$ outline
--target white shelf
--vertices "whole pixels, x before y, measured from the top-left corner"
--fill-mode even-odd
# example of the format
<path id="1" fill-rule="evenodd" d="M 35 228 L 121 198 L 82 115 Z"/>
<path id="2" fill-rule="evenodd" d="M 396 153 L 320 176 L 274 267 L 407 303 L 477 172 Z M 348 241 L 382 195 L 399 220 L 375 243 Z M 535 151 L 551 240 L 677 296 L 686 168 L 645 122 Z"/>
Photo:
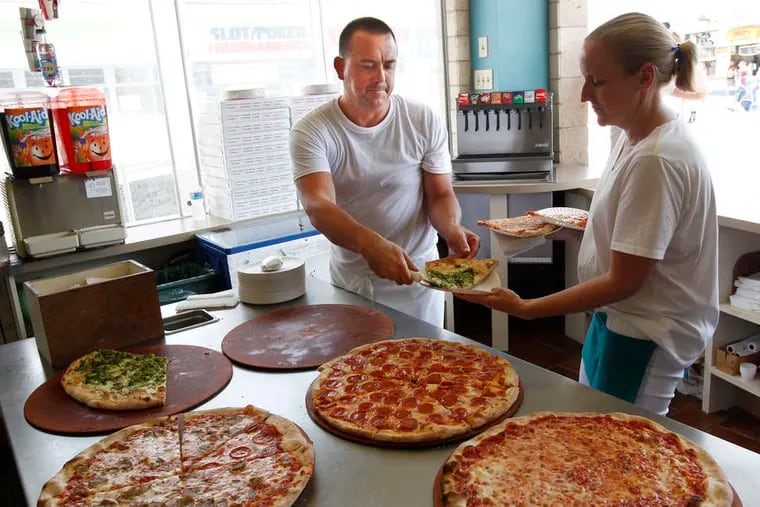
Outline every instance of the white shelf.
<path id="1" fill-rule="evenodd" d="M 720 311 L 727 314 L 737 317 L 756 324 L 760 325 L 760 311 L 755 311 L 745 310 L 731 306 L 729 303 L 721 303 L 720 306 Z"/>
<path id="2" fill-rule="evenodd" d="M 731 375 L 712 366 L 711 370 L 711 374 L 755 395 L 760 397 L 760 377 L 756 376 L 753 380 L 744 380 L 738 375 Z"/>

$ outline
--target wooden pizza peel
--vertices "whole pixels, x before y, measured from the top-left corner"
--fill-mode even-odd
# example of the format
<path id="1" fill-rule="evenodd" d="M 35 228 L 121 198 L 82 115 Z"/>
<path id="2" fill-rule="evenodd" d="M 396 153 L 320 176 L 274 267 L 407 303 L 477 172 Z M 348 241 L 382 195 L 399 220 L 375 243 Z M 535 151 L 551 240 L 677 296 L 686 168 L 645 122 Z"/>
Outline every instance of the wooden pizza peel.
<path id="1" fill-rule="evenodd" d="M 392 320 L 382 312 L 366 307 L 342 304 L 320 304 L 299 306 L 276 310 L 254 318 L 238 326 L 229 332 L 222 341 L 222 352 L 236 363 L 256 368 L 284 370 L 311 369 L 345 353 L 358 346 L 391 338 L 394 328 Z"/>
<path id="2" fill-rule="evenodd" d="M 157 418 L 183 412 L 204 402 L 222 390 L 232 377 L 232 365 L 224 355 L 211 349 L 196 346 L 159 344 L 125 349 L 130 352 L 166 356 L 169 360 L 167 375 L 167 397 L 165 406 L 147 409 L 118 411 L 92 408 L 79 402 L 67 395 L 60 383 L 63 371 L 39 386 L 28 398 L 24 407 L 24 415 L 30 424 L 41 430 L 61 434 L 92 434 L 109 432 Z"/>

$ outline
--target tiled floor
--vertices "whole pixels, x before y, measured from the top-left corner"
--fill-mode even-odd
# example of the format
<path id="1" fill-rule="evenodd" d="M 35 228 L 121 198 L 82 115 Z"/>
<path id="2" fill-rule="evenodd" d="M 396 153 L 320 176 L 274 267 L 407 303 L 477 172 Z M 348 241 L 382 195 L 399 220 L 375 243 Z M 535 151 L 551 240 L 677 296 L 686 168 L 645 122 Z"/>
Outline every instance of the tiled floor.
<path id="1" fill-rule="evenodd" d="M 555 318 L 526 321 L 510 317 L 509 353 L 515 356 L 573 379 L 577 381 L 580 362 L 581 344 L 565 336 L 562 330 L 563 318 Z M 760 453 L 760 420 L 740 409 L 734 408 L 725 411 L 709 414 L 701 411 L 701 400 L 694 397 L 676 393 L 668 417 L 744 447 Z M 456 314 L 469 315 L 463 322 L 457 322 L 457 333 L 485 343 L 490 343 L 490 319 L 488 313 L 478 308 L 469 306 L 462 312 L 459 305 L 470 305 L 462 301 L 458 301 Z"/>

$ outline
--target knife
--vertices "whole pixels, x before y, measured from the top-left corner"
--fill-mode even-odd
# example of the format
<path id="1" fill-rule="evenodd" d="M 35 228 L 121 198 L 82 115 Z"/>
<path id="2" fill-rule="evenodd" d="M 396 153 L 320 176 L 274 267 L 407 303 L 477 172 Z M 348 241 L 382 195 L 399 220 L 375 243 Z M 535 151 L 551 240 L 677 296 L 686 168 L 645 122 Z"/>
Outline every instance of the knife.
<path id="1" fill-rule="evenodd" d="M 181 470 L 184 472 L 183 459 L 183 450 L 182 445 L 183 441 L 184 421 L 184 413 L 180 413 L 177 419 L 177 423 L 179 443 L 180 459 Z"/>

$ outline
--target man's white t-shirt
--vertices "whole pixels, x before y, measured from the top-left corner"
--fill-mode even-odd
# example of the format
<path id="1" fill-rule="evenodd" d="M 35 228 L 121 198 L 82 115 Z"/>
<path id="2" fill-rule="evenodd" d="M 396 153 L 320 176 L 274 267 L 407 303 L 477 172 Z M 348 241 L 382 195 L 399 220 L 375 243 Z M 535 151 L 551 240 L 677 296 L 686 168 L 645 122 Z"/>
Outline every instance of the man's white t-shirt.
<path id="1" fill-rule="evenodd" d="M 290 138 L 290 148 L 295 180 L 314 172 L 331 172 L 336 193 L 336 204 L 349 213 L 356 221 L 403 248 L 418 267 L 426 260 L 438 257 L 436 247 L 437 236 L 424 208 L 423 195 L 423 171 L 439 174 L 452 173 L 446 130 L 440 118 L 428 106 L 391 94 L 389 113 L 377 126 L 361 128 L 346 117 L 335 99 L 312 111 L 293 127 Z M 331 275 L 339 285 L 369 297 L 370 287 L 376 280 L 366 261 L 356 253 L 332 244 L 331 249 Z M 409 287 L 399 286 L 399 304 L 422 296 Z M 390 286 L 383 289 L 386 293 L 396 290 Z"/>
<path id="2" fill-rule="evenodd" d="M 609 272 L 611 250 L 658 260 L 652 273 L 640 291 L 631 297 L 600 309 L 608 314 L 607 326 L 612 331 L 635 338 L 652 340 L 666 350 L 685 367 L 698 358 L 715 329 L 719 317 L 717 262 L 717 219 L 712 182 L 705 162 L 684 124 L 676 119 L 659 126 L 649 136 L 630 148 L 625 133 L 621 135 L 595 191 L 590 210 L 590 217 L 580 248 L 578 266 L 579 280 L 583 282 Z"/>

